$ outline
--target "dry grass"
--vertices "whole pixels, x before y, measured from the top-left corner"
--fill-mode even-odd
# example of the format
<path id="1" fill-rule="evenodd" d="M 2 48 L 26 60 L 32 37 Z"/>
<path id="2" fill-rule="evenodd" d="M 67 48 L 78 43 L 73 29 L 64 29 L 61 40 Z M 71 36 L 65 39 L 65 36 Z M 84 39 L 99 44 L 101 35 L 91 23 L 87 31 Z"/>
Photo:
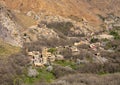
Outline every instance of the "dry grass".
<path id="1" fill-rule="evenodd" d="M 17 19 L 17 21 L 22 27 L 23 25 L 23 28 L 27 28 L 31 26 L 36 24 L 36 20 L 32 19 L 32 18 L 27 16 L 27 15 L 20 13 L 16 13 L 15 15 Z M 24 30 L 25 29 L 23 29 L 23 30 Z"/>
<path id="2" fill-rule="evenodd" d="M 18 53 L 20 50 L 20 48 L 18 47 L 12 46 L 8 44 L 1 40 L 0 41 L 0 56 L 8 56 L 12 54 Z"/>

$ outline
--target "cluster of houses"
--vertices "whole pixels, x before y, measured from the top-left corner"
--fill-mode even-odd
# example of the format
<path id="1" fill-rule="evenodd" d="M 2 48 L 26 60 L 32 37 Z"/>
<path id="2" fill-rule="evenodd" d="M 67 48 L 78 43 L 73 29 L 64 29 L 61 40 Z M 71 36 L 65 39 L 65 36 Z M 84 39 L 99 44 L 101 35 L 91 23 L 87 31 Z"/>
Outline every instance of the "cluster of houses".
<path id="1" fill-rule="evenodd" d="M 28 55 L 31 62 L 31 65 L 39 66 L 40 67 L 44 67 L 44 65 L 50 66 L 52 63 L 53 62 L 57 60 L 64 60 L 64 56 L 62 55 L 61 54 L 62 50 L 66 49 L 70 49 L 72 53 L 73 56 L 76 55 L 80 54 L 80 51 L 77 47 L 77 46 L 86 44 L 87 45 L 91 48 L 90 49 L 96 52 L 99 52 L 99 50 L 104 50 L 104 48 L 102 48 L 102 43 L 101 42 L 91 43 L 87 42 L 89 41 L 82 41 L 74 43 L 74 45 L 72 46 L 67 46 L 63 47 L 61 46 L 54 48 L 58 50 L 54 53 L 48 51 L 50 50 L 48 49 L 52 49 L 50 48 L 43 48 L 41 52 L 37 51 L 35 51 L 27 52 L 27 56 Z M 102 62 L 106 62 L 106 59 L 100 56 L 100 54 L 94 55 L 97 57 L 94 57 L 96 61 L 97 58 L 98 61 L 104 63 Z M 75 61 L 78 61 L 78 63 L 82 62 L 86 62 L 87 61 L 82 61 L 78 59 Z"/>
<path id="2" fill-rule="evenodd" d="M 58 54 L 57 55 L 53 54 L 50 52 L 48 52 L 49 49 L 48 48 L 44 48 L 41 53 L 39 51 L 35 51 L 27 52 L 27 56 L 28 55 L 31 62 L 31 65 L 39 66 L 40 67 L 44 67 L 44 65 L 52 65 L 50 64 L 56 60 L 64 60 L 64 57 L 62 55 Z"/>
<path id="3" fill-rule="evenodd" d="M 64 60 L 65 59 L 63 55 L 60 54 L 60 52 L 61 50 L 66 48 L 70 48 L 72 53 L 76 53 L 80 51 L 76 48 L 78 47 L 73 46 L 69 47 L 70 46 L 66 46 L 64 47 L 56 47 L 56 49 L 59 49 L 54 53 L 49 52 L 49 49 L 51 48 L 44 48 L 43 47 L 42 52 L 36 51 L 32 51 L 28 52 L 27 50 L 27 55 L 28 55 L 31 62 L 30 64 L 33 65 L 41 67 L 44 67 L 44 65 L 48 65 L 48 66 L 52 64 L 52 62 L 56 61 L 57 60 Z"/>

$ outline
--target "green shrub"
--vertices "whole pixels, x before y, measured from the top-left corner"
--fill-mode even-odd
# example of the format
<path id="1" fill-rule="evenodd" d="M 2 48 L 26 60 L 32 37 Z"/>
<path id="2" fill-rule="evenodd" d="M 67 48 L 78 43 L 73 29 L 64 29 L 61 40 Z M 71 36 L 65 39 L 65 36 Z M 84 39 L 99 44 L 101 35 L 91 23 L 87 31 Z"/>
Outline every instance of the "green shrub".
<path id="1" fill-rule="evenodd" d="M 55 77 L 53 73 L 51 72 L 46 71 L 45 67 L 44 69 L 39 69 L 38 67 L 37 71 L 38 69 L 39 75 L 38 76 L 34 78 L 32 77 L 25 76 L 24 79 L 25 84 L 34 85 L 34 83 L 38 81 L 45 82 L 50 82 L 55 79 Z"/>
<path id="2" fill-rule="evenodd" d="M 47 51 L 53 53 L 57 51 L 57 49 L 55 48 L 51 48 Z"/>
<path id="3" fill-rule="evenodd" d="M 98 38 L 92 38 L 91 41 L 91 43 L 95 43 L 98 42 Z"/>
<path id="4" fill-rule="evenodd" d="M 116 36 L 116 37 L 113 38 L 115 39 L 120 39 L 120 36 Z"/>
<path id="5" fill-rule="evenodd" d="M 17 78 L 15 79 L 14 80 L 13 85 L 22 85 L 23 84 L 23 80 L 21 78 Z"/>
<path id="6" fill-rule="evenodd" d="M 110 31 L 110 35 L 117 36 L 119 35 L 118 32 L 114 31 Z"/>
<path id="7" fill-rule="evenodd" d="M 63 66 L 69 66 L 73 69 L 76 69 L 77 67 L 75 63 L 70 61 L 55 61 L 55 63 L 60 65 Z"/>
<path id="8" fill-rule="evenodd" d="M 104 42 L 110 41 L 106 38 L 102 39 L 100 40 Z"/>
<path id="9" fill-rule="evenodd" d="M 120 36 L 118 32 L 113 30 L 112 32 L 111 30 L 109 34 L 114 36 L 114 39 L 120 39 Z"/>

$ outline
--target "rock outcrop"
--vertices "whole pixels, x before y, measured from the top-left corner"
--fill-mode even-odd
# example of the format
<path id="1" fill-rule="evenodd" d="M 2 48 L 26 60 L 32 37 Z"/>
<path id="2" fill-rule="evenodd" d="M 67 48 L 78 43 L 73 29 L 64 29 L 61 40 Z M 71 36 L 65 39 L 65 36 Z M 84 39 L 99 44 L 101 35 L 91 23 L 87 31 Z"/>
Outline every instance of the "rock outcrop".
<path id="1" fill-rule="evenodd" d="M 22 40 L 20 36 L 20 32 L 19 31 L 21 27 L 16 23 L 14 14 L 8 9 L 5 7 L 1 5 L 0 6 L 0 37 L 5 41 L 10 44 L 15 45 L 13 46 L 18 46 L 22 47 L 22 41 L 20 40 Z"/>

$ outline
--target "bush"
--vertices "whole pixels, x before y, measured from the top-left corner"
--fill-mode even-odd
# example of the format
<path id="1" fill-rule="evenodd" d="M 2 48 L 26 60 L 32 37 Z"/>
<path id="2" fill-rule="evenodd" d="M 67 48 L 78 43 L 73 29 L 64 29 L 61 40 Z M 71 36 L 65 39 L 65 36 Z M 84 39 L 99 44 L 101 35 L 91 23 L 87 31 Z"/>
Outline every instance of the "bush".
<path id="1" fill-rule="evenodd" d="M 56 78 L 59 78 L 66 75 L 73 74 L 75 73 L 75 71 L 66 67 L 60 66 L 61 65 L 56 65 L 55 67 L 54 65 L 54 68 L 53 72 Z"/>
<path id="2" fill-rule="evenodd" d="M 67 59 L 70 59 L 72 57 L 72 53 L 70 49 L 65 49 L 61 50 L 60 54 L 64 56 L 66 60 Z"/>
<path id="3" fill-rule="evenodd" d="M 50 85 L 119 85 L 120 83 L 119 78 L 120 80 L 120 74 L 118 73 L 116 74 L 108 74 L 103 76 L 92 74 L 78 74 L 68 75 L 63 77 L 59 79 L 55 82 Z"/>
<path id="4" fill-rule="evenodd" d="M 25 52 L 25 48 L 28 48 L 30 50 L 28 51 L 32 51 L 35 50 L 33 51 L 37 50 L 41 51 L 42 47 L 46 47 L 53 48 L 58 46 L 62 46 L 71 45 L 72 43 L 73 42 L 67 39 L 63 39 L 59 38 L 61 39 L 51 38 L 50 40 L 44 39 L 34 42 L 28 43 L 24 43 L 24 47 L 23 45 L 24 49 L 23 47 L 23 52 Z M 53 49 L 52 48 L 52 50 L 53 50 Z"/>
<path id="5" fill-rule="evenodd" d="M 25 76 L 24 78 L 25 84 L 33 84 L 38 81 L 43 82 L 48 82 L 46 83 L 50 82 L 49 83 L 53 80 L 56 78 L 55 77 L 52 72 L 45 71 L 47 70 L 45 68 L 41 69 L 38 68 L 37 70 L 39 73 L 37 77 L 31 77 Z M 40 83 L 40 85 L 41 85 L 41 84 Z"/>
<path id="6" fill-rule="evenodd" d="M 115 40 L 120 39 L 120 36 L 118 32 L 113 30 L 114 31 L 110 31 L 110 35 L 113 35 L 114 37 L 114 39 L 117 39 Z"/>
<path id="7" fill-rule="evenodd" d="M 24 69 L 27 64 L 29 63 L 28 58 L 24 55 L 20 53 L 18 54 L 16 54 L 12 55 L 5 59 L 1 60 L 0 61 L 0 78 L 1 76 L 0 81 L 0 85 L 13 85 L 14 81 L 14 79 L 15 81 L 17 77 L 22 75 L 24 73 Z"/>
<path id="8" fill-rule="evenodd" d="M 68 35 L 69 33 L 70 28 L 74 26 L 73 25 L 72 22 L 50 22 L 52 23 L 48 23 L 47 26 L 49 28 L 57 29 L 58 30 L 65 35 Z"/>
<path id="9" fill-rule="evenodd" d="M 53 53 L 57 51 L 57 49 L 55 48 L 51 48 L 47 51 Z"/>
<path id="10" fill-rule="evenodd" d="M 120 67 L 119 69 L 120 65 L 120 59 L 119 55 L 120 57 L 120 52 L 111 53 L 107 52 L 101 52 L 101 56 L 107 58 L 108 60 L 109 61 L 103 64 L 96 63 L 92 63 L 94 62 L 84 64 L 84 66 L 77 68 L 78 71 L 84 73 L 93 73 L 102 74 L 100 73 L 104 74 L 109 73 L 113 73 L 120 72 Z M 90 56 L 89 58 L 91 58 Z"/>
<path id="11" fill-rule="evenodd" d="M 110 35 L 117 36 L 119 35 L 118 32 L 114 31 L 110 31 Z"/>
<path id="12" fill-rule="evenodd" d="M 90 42 L 93 43 L 95 43 L 99 41 L 98 38 L 92 38 Z"/>
<path id="13" fill-rule="evenodd" d="M 89 45 L 85 44 L 77 46 L 79 49 L 89 49 Z"/>
<path id="14" fill-rule="evenodd" d="M 117 48 L 119 50 L 120 43 L 119 45 L 120 41 L 120 40 L 112 40 L 114 41 L 110 41 L 106 44 L 105 49 L 110 49 L 111 48 L 116 51 L 117 51 Z"/>

